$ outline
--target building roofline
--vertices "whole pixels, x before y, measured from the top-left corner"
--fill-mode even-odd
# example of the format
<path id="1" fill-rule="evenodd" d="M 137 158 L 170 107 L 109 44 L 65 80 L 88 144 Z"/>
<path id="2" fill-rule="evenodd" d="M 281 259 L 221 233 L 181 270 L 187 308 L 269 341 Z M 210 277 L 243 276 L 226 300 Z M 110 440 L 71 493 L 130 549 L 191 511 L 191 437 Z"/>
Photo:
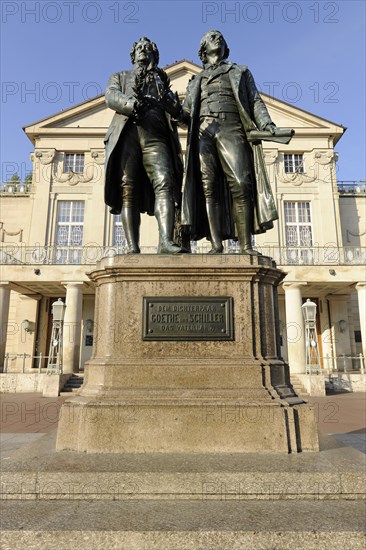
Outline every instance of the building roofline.
<path id="1" fill-rule="evenodd" d="M 66 113 L 71 110 L 86 104 L 100 98 L 104 97 L 104 93 L 96 96 L 85 101 L 85 100 L 72 106 L 65 109 L 62 109 L 59 111 L 41 119 L 35 121 L 29 124 L 22 126 L 23 131 L 25 132 L 26 128 L 30 127 L 45 121 L 63 113 Z"/>
<path id="2" fill-rule="evenodd" d="M 297 110 L 298 110 L 303 113 L 319 119 L 330 124 L 338 126 L 344 130 L 345 132 L 348 128 L 342 124 L 340 124 L 325 118 L 312 112 L 306 110 L 300 107 L 294 105 L 276 97 L 272 96 L 269 95 L 264 92 L 260 92 L 260 95 L 275 101 L 283 104 L 284 105 L 292 107 Z"/>
<path id="3" fill-rule="evenodd" d="M 172 63 L 164 66 L 163 69 L 165 70 L 181 63 L 188 63 L 195 66 L 196 67 L 201 70 L 202 70 L 202 65 L 199 65 L 191 60 L 190 60 L 183 58 Z"/>
<path id="4" fill-rule="evenodd" d="M 343 129 L 342 136 L 347 129 L 347 127 L 343 125 L 330 120 L 294 105 L 283 100 L 267 94 L 263 92 L 260 92 L 262 96 L 270 100 L 278 102 L 284 105 L 295 109 L 305 114 L 318 119 L 325 122 L 339 127 Z M 25 133 L 28 127 L 34 126 L 63 113 L 67 113 L 67 112 L 102 98 L 105 94 L 104 93 L 96 96 L 85 101 L 83 101 L 72 106 L 42 118 L 33 122 L 29 124 L 24 125 L 22 128 Z M 182 59 L 168 65 L 164 66 L 164 70 L 171 68 L 182 63 L 187 63 L 195 67 L 200 70 L 203 68 L 192 61 L 186 59 Z"/>

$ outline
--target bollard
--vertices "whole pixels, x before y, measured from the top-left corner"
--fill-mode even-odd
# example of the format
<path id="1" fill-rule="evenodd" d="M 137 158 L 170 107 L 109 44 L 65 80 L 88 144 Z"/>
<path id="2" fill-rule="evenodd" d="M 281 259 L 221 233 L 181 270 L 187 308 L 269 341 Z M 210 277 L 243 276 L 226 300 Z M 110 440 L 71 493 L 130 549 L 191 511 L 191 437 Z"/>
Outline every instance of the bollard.
<path id="1" fill-rule="evenodd" d="M 343 354 L 343 368 L 345 373 L 347 373 L 347 367 L 346 356 L 347 355 Z"/>
<path id="2" fill-rule="evenodd" d="M 363 375 L 365 372 L 364 363 L 364 359 L 362 353 L 359 354 L 360 362 L 360 370 Z"/>
<path id="3" fill-rule="evenodd" d="M 22 354 L 23 359 L 22 364 L 22 373 L 26 372 L 25 371 L 25 361 L 27 354 L 25 353 Z"/>
<path id="4" fill-rule="evenodd" d="M 9 353 L 7 353 L 5 354 L 4 371 L 2 371 L 6 373 L 8 369 L 9 355 Z"/>

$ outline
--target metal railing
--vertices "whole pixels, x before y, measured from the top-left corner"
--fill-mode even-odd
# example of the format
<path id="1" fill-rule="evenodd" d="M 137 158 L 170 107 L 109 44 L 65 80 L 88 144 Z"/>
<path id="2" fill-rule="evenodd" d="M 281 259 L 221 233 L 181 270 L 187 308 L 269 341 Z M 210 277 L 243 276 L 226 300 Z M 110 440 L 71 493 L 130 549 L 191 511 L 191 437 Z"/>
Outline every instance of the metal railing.
<path id="1" fill-rule="evenodd" d="M 26 353 L 20 354 L 14 354 L 6 353 L 4 359 L 4 367 L 3 371 L 4 373 L 8 372 L 9 366 L 9 361 L 14 360 L 21 356 L 22 360 L 22 368 L 21 372 L 24 373 L 25 371 L 25 363 L 27 358 L 31 357 L 31 355 Z"/>
<path id="2" fill-rule="evenodd" d="M 4 194 L 9 196 L 22 195 L 26 195 L 30 193 L 32 183 L 22 182 L 5 182 L 1 184 L 0 185 L 0 194 L 4 195 Z"/>
<path id="3" fill-rule="evenodd" d="M 325 374 L 328 376 L 337 373 L 358 373 L 365 374 L 365 362 L 363 354 L 361 353 L 355 356 L 342 354 L 337 356 L 332 356 L 328 354 L 324 357 L 320 358 L 324 366 L 317 365 L 313 367 L 309 366 L 306 369 L 306 374 Z"/>
<path id="4" fill-rule="evenodd" d="M 327 246 L 298 247 L 260 246 L 255 247 L 264 255 L 270 257 L 275 261 L 277 265 L 363 265 L 366 263 L 366 247 L 357 247 L 353 246 L 347 247 L 338 247 L 329 245 Z"/>
<path id="5" fill-rule="evenodd" d="M 113 257 L 127 252 L 126 247 L 112 246 L 71 246 L 67 247 L 55 246 L 40 246 L 32 247 L 14 244 L 1 244 L 0 249 L 0 265 L 94 265 L 103 258 Z M 325 265 L 329 266 L 340 265 L 366 265 L 366 247 L 347 246 L 342 248 L 334 246 L 290 247 L 282 247 L 274 245 L 258 246 L 254 247 L 265 256 L 271 257 L 279 266 L 292 265 Z M 197 254 L 206 254 L 210 248 L 209 244 L 200 244 L 191 252 Z M 142 247 L 141 252 L 147 254 L 156 254 L 156 247 Z M 237 254 L 241 251 L 235 245 L 227 249 L 228 254 Z M 131 255 L 128 260 L 133 263 L 138 261 L 136 256 Z"/>
<path id="6" fill-rule="evenodd" d="M 6 353 L 4 359 L 4 366 L 3 373 L 9 373 L 9 362 L 17 359 L 18 358 L 22 358 L 22 362 L 21 373 L 25 373 L 30 374 L 37 372 L 48 372 L 47 364 L 48 356 L 41 354 L 33 356 L 27 353 L 17 354 Z M 27 358 L 31 360 L 31 365 L 26 372 L 26 362 Z M 43 362 L 45 362 L 45 366 L 43 366 Z"/>
<path id="7" fill-rule="evenodd" d="M 366 194 L 366 180 L 341 180 L 337 182 L 338 190 L 340 194 L 348 194 L 353 195 Z M 27 194 L 30 192 L 32 184 L 27 182 L 13 182 L 9 181 L 0 183 L 0 194 L 16 195 L 17 194 Z"/>
<path id="8" fill-rule="evenodd" d="M 343 354 L 336 356 L 331 356 L 327 354 L 323 359 L 324 369 L 322 369 L 331 372 L 351 373 L 360 372 L 361 374 L 365 374 L 365 363 L 364 358 L 362 352 L 355 356 Z"/>
<path id="9" fill-rule="evenodd" d="M 340 195 L 366 195 L 366 180 L 345 180 L 343 181 L 338 181 L 337 184 L 338 190 Z"/>

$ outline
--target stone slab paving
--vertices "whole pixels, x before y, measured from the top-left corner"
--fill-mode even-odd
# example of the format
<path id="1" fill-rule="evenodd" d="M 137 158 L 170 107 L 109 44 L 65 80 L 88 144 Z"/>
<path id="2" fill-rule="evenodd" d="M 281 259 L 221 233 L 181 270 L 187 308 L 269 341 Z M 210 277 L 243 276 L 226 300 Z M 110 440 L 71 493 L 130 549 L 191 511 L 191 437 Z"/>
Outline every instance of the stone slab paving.
<path id="1" fill-rule="evenodd" d="M 320 432 L 331 435 L 346 445 L 351 446 L 366 454 L 366 394 L 360 391 L 356 393 L 345 393 L 330 395 L 323 397 L 310 397 L 306 399 L 314 405 L 318 421 L 318 428 Z"/>
<path id="2" fill-rule="evenodd" d="M 0 459 L 5 459 L 9 460 L 12 452 L 28 444 L 37 440 L 45 435 L 44 433 L 7 433 L 3 434 L 0 434 Z"/>
<path id="3" fill-rule="evenodd" d="M 69 550 L 73 548 L 92 550 L 102 549 L 131 550 L 217 549 L 250 550 L 254 549 L 283 550 L 296 547 L 302 550 L 322 550 L 342 548 L 365 550 L 364 523 L 364 502 L 234 502 L 129 502 L 52 502 L 21 502 L 9 501 L 4 505 L 2 517 L 2 550 L 21 548 L 33 549 L 38 548 Z"/>
<path id="4" fill-rule="evenodd" d="M 0 431 L 2 434 L 9 433 L 47 433 L 56 429 L 62 404 L 63 404 L 67 397 L 48 398 L 42 397 L 41 393 L 20 393 L 18 394 L 0 394 L 1 415 L 0 416 Z"/>
<path id="5" fill-rule="evenodd" d="M 352 447 L 366 454 L 366 433 L 351 432 L 346 434 L 333 434 L 333 437 L 340 441 L 344 444 L 348 446 Z"/>
<path id="6" fill-rule="evenodd" d="M 4 456 L 1 462 L 1 497 L 5 499 L 107 499 L 112 500 L 135 499 L 247 500 L 258 499 L 264 500 L 285 499 L 360 499 L 366 497 L 366 456 L 358 451 L 348 447 L 328 436 L 321 436 L 321 453 L 312 452 L 290 455 L 280 453 L 276 454 L 233 454 L 167 454 L 163 453 L 135 454 L 102 454 L 67 452 L 55 452 L 55 435 L 54 431 L 34 442 Z"/>

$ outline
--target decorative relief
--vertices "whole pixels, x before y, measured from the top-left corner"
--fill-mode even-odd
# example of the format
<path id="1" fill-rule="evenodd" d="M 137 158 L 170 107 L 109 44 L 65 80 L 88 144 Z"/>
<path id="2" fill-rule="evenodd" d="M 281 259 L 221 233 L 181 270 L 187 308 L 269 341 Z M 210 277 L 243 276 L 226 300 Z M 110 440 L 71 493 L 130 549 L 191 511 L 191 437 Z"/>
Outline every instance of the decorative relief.
<path id="1" fill-rule="evenodd" d="M 336 161 L 338 160 L 338 155 L 332 150 L 330 151 L 319 151 L 315 153 L 315 158 L 316 162 L 322 165 L 326 165 L 331 163 L 333 160 Z"/>
<path id="2" fill-rule="evenodd" d="M 20 229 L 17 231 L 7 231 L 3 226 L 3 222 L 1 222 L 0 229 L 1 238 L 1 242 L 7 242 L 6 236 L 7 237 L 13 237 L 18 236 L 17 242 L 22 242 L 23 230 L 24 229 Z M 14 240 L 10 241 L 14 243 Z"/>
<path id="3" fill-rule="evenodd" d="M 268 165 L 273 165 L 275 162 L 278 156 L 278 151 L 264 151 L 264 156 L 265 164 Z"/>
<path id="4" fill-rule="evenodd" d="M 280 162 L 276 163 L 276 168 L 278 180 L 284 183 L 290 184 L 294 186 L 300 186 L 304 184 L 314 182 L 317 178 L 316 168 L 316 164 L 314 161 L 311 165 L 309 156 L 306 157 L 306 173 L 286 173 L 284 169 L 284 159 L 282 155 Z"/>
<path id="5" fill-rule="evenodd" d="M 66 183 L 71 186 L 74 186 L 80 183 L 86 183 L 91 181 L 94 177 L 94 167 L 91 165 L 85 167 L 85 173 L 81 174 L 82 173 L 75 173 L 71 171 L 66 173 L 61 173 L 55 168 L 54 174 L 56 182 L 62 183 Z"/>
<path id="6" fill-rule="evenodd" d="M 84 184 L 101 178 L 101 170 L 100 166 L 104 164 L 105 154 L 104 149 L 92 149 L 91 154 L 92 160 L 85 163 L 83 172 L 82 173 L 70 171 L 68 172 L 64 172 L 64 159 L 62 153 L 57 156 L 53 169 L 53 174 L 55 182 L 66 184 L 70 186 L 75 186 L 80 183 Z"/>
<path id="7" fill-rule="evenodd" d="M 56 151 L 56 149 L 41 149 L 35 151 L 35 157 L 39 160 L 42 165 L 48 165 L 52 163 L 55 157 Z"/>
<path id="8" fill-rule="evenodd" d="M 101 165 L 103 165 L 105 160 L 105 150 L 103 149 L 91 149 L 91 156 L 96 164 Z"/>

